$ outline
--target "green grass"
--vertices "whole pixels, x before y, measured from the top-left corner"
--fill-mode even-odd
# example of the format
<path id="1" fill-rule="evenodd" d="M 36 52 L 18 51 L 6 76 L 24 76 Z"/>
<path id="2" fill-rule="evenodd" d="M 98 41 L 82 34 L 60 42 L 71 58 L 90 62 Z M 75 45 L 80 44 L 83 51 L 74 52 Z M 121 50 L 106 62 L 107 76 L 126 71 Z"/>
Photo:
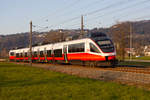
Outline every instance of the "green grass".
<path id="1" fill-rule="evenodd" d="M 150 56 L 144 56 L 140 57 L 136 57 L 138 58 L 134 57 L 133 59 L 144 60 L 150 60 Z"/>
<path id="2" fill-rule="evenodd" d="M 141 60 L 150 60 L 150 56 L 143 56 L 139 57 L 133 57 L 132 59 Z M 126 59 L 130 59 L 129 57 L 126 57 Z"/>
<path id="3" fill-rule="evenodd" d="M 54 72 L 47 70 L 25 66 L 18 65 L 6 63 L 0 63 L 0 100 L 149 100 L 150 98 L 150 91 L 148 91 L 131 86 L 123 85 L 111 82 L 106 82 L 84 78 L 79 78 L 75 76 L 68 75 L 59 73 L 58 72 Z"/>

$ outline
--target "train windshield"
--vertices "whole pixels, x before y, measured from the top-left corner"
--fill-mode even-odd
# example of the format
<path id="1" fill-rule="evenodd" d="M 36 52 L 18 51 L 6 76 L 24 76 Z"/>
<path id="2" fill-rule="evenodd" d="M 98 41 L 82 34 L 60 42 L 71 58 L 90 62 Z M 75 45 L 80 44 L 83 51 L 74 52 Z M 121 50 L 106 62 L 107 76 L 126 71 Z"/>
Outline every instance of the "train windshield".
<path id="1" fill-rule="evenodd" d="M 100 40 L 96 41 L 96 42 L 103 52 L 114 52 L 114 47 L 112 41 L 108 39 L 104 39 L 106 40 Z"/>

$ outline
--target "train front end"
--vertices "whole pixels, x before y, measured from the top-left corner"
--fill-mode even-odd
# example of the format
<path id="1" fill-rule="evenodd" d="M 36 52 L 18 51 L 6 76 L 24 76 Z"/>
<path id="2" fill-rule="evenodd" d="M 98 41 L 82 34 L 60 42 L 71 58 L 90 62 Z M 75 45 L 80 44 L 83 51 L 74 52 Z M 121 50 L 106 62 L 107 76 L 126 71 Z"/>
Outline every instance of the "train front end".
<path id="1" fill-rule="evenodd" d="M 116 51 L 114 45 L 112 41 L 105 33 L 99 32 L 94 32 L 96 33 L 91 33 L 89 36 L 95 43 L 99 48 L 101 52 L 100 55 L 104 57 L 106 59 L 104 61 L 109 63 L 114 66 L 114 64 L 115 66 L 118 62 L 116 58 Z"/>

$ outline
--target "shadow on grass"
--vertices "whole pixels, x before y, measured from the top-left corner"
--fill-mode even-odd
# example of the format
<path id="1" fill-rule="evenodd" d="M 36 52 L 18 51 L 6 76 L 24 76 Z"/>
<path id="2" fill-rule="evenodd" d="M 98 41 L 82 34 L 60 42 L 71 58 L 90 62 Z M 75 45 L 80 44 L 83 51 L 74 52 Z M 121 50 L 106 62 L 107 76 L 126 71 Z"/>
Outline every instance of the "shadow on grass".
<path id="1" fill-rule="evenodd" d="M 22 80 L 8 81 L 0 82 L 0 87 L 12 87 L 23 86 L 27 86 L 38 85 L 45 84 L 49 83 L 54 82 L 54 79 L 46 79 L 42 80 L 34 80 L 36 81 L 30 80 Z"/>
<path id="2" fill-rule="evenodd" d="M 24 67 L 24 66 L 28 67 L 30 66 L 22 65 L 0 65 L 0 68 L 9 68 L 7 67 L 13 68 L 13 67 L 15 68 L 18 67 L 16 68 L 20 67 Z"/>

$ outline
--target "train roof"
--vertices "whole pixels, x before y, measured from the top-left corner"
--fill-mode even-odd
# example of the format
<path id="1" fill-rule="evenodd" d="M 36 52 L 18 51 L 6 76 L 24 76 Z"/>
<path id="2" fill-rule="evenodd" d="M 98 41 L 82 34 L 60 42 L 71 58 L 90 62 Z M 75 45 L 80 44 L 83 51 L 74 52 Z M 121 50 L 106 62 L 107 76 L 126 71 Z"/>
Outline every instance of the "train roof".
<path id="1" fill-rule="evenodd" d="M 48 44 L 44 45 L 36 46 L 32 47 L 32 51 L 38 51 L 40 48 L 40 51 L 45 49 L 48 50 L 53 47 L 54 49 L 58 49 L 63 47 L 63 45 L 74 44 L 74 43 L 78 43 L 82 42 L 86 40 L 90 40 L 90 38 L 83 38 L 81 39 L 73 40 L 61 42 Z M 29 50 L 29 48 L 22 48 L 20 49 L 11 50 L 8 52 L 14 52 L 18 53 L 23 52 L 28 52 Z"/>
<path id="2" fill-rule="evenodd" d="M 103 32 L 90 32 L 86 34 L 86 37 L 92 38 L 97 37 L 107 37 L 107 34 Z"/>

